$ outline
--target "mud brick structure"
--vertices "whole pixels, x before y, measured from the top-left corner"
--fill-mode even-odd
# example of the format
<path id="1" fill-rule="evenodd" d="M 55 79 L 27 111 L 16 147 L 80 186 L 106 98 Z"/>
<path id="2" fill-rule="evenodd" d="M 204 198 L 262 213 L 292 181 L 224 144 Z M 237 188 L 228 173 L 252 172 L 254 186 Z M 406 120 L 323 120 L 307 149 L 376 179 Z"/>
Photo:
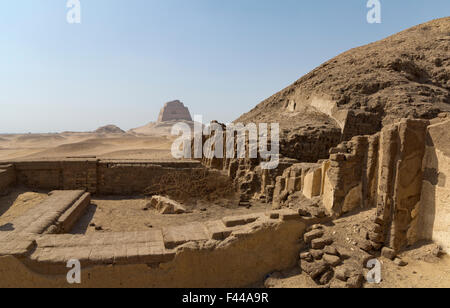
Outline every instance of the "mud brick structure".
<path id="1" fill-rule="evenodd" d="M 0 177 L 5 183 L 22 185 L 36 189 L 60 190 L 83 189 L 89 192 L 107 195 L 127 195 L 145 193 L 147 188 L 158 183 L 166 175 L 176 172 L 177 177 L 187 179 L 199 176 L 202 166 L 195 161 L 179 162 L 159 162 L 132 160 L 123 161 L 88 159 L 66 159 L 62 161 L 49 161 L 45 160 L 35 161 L 20 161 L 10 162 L 8 169 L 0 169 L 5 175 Z"/>
<path id="2" fill-rule="evenodd" d="M 53 191 L 47 199 L 13 222 L 14 230 L 9 232 L 0 232 L 0 286 L 7 287 L 19 285 L 33 287 L 55 287 L 66 286 L 67 262 L 72 259 L 80 260 L 83 271 L 83 287 L 95 286 L 116 287 L 124 286 L 157 287 L 227 287 L 246 286 L 261 279 L 269 272 L 290 268 L 297 263 L 299 250 L 302 244 L 297 240 L 308 226 L 319 221 L 311 219 L 303 219 L 297 212 L 286 210 L 252 215 L 229 217 L 220 220 L 169 227 L 142 232 L 106 233 L 97 233 L 90 235 L 70 235 L 64 233 L 86 202 L 89 202 L 90 194 L 82 191 Z M 244 250 L 252 250 L 245 259 L 240 257 Z"/>
<path id="3" fill-rule="evenodd" d="M 162 122 L 175 121 L 192 121 L 192 117 L 191 116 L 188 108 L 184 106 L 185 105 L 178 100 L 177 100 L 166 103 L 163 108 L 162 108 L 158 117 L 158 123 Z"/>
<path id="4" fill-rule="evenodd" d="M 14 168 L 14 166 L 10 164 L 1 165 L 0 163 L 0 195 L 9 193 L 8 192 L 10 187 L 14 186 L 16 182 L 16 176 Z"/>
<path id="5" fill-rule="evenodd" d="M 445 116 L 432 121 L 405 119 L 384 127 L 378 134 L 357 136 L 330 149 L 329 159 L 319 161 L 315 163 L 300 163 L 295 160 L 282 158 L 280 166 L 277 170 L 260 170 L 258 159 L 224 160 L 215 158 L 202 160 L 203 164 L 211 168 L 226 170 L 232 178 L 243 201 L 254 199 L 272 202 L 274 209 L 282 208 L 288 204 L 291 196 L 299 192 L 307 199 L 311 199 L 333 217 L 365 209 L 376 208 L 378 213 L 372 220 L 379 225 L 380 235 L 371 235 L 378 243 L 373 242 L 378 249 L 379 243 L 398 251 L 423 239 L 436 239 L 446 252 L 450 247 L 448 232 L 448 181 L 446 181 L 449 139 L 445 132 L 450 122 Z M 378 121 L 367 114 L 357 116 L 371 124 Z"/>
<path id="6" fill-rule="evenodd" d="M 44 200 L 13 220 L 0 233 L 0 286 L 66 286 L 67 260 L 80 259 L 83 270 L 83 286 L 198 287 L 244 287 L 261 280 L 269 273 L 298 266 L 319 284 L 349 287 L 362 286 L 360 269 L 347 270 L 342 264 L 344 256 L 361 265 L 375 255 L 392 251 L 392 256 L 422 239 L 433 240 L 446 252 L 450 250 L 449 215 L 450 188 L 448 179 L 450 162 L 449 119 L 443 117 L 432 121 L 405 119 L 383 128 L 379 133 L 354 137 L 331 149 L 328 159 L 310 163 L 282 157 L 278 170 L 261 170 L 260 159 L 203 159 L 199 161 L 124 161 L 85 159 L 68 159 L 61 161 L 19 161 L 2 163 L 0 167 L 0 193 L 6 193 L 14 184 L 36 189 L 54 190 Z M 90 203 L 91 194 L 156 195 L 171 185 L 181 191 L 207 195 L 225 183 L 238 192 L 242 203 L 257 201 L 272 204 L 272 210 L 260 213 L 165 227 L 142 232 L 103 232 L 84 235 L 68 234 Z M 356 245 L 358 249 L 349 254 L 333 243 L 332 226 L 328 232 L 323 226 L 344 214 L 351 215 L 359 211 L 375 209 L 367 224 L 368 232 Z M 170 189 L 161 194 L 171 196 Z M 221 178 L 225 181 L 211 181 L 211 176 L 216 180 Z"/>

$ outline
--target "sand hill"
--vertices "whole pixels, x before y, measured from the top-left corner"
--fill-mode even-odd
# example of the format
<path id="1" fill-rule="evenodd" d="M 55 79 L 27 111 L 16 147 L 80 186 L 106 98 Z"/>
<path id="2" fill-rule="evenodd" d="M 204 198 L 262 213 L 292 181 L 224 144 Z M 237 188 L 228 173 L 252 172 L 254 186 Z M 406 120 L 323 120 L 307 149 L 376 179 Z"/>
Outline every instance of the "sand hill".
<path id="1" fill-rule="evenodd" d="M 331 133 L 337 129 L 348 130 L 343 139 L 348 139 L 351 135 L 372 133 L 397 118 L 405 117 L 430 119 L 436 117 L 439 113 L 450 109 L 450 16 L 416 26 L 380 41 L 348 51 L 326 62 L 285 89 L 262 102 L 251 111 L 241 116 L 236 122 L 280 122 L 286 136 L 293 133 L 302 134 L 315 129 L 327 130 Z M 349 123 L 355 127 L 345 128 Z"/>

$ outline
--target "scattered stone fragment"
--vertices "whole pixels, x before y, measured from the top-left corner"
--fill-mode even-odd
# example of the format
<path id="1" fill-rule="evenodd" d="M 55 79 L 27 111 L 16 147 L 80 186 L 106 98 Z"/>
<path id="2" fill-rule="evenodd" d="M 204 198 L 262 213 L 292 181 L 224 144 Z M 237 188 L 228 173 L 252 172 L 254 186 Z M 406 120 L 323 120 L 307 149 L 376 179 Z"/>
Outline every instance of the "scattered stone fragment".
<path id="1" fill-rule="evenodd" d="M 319 276 L 327 271 L 329 267 L 329 265 L 322 261 L 318 261 L 310 263 L 310 262 L 301 261 L 300 264 L 301 269 L 306 273 L 313 279 L 315 279 L 319 277 Z"/>
<path id="2" fill-rule="evenodd" d="M 351 277 L 347 280 L 346 285 L 349 288 L 361 288 L 363 285 L 364 279 L 362 274 L 358 274 Z"/>
<path id="3" fill-rule="evenodd" d="M 324 252 L 321 250 L 311 249 L 310 252 L 311 256 L 316 260 L 320 260 L 323 256 Z"/>
<path id="4" fill-rule="evenodd" d="M 349 250 L 343 247 L 337 247 L 336 250 L 338 251 L 338 255 L 343 259 L 350 259 L 352 254 L 353 253 Z"/>
<path id="5" fill-rule="evenodd" d="M 341 263 L 341 259 L 337 256 L 333 255 L 325 254 L 323 256 L 323 260 L 328 264 L 334 267 L 340 264 Z"/>
<path id="6" fill-rule="evenodd" d="M 324 253 L 331 255 L 338 256 L 339 254 L 336 248 L 332 246 L 326 246 L 324 249 Z"/>
<path id="7" fill-rule="evenodd" d="M 306 243 L 310 243 L 311 241 L 315 239 L 320 238 L 324 235 L 324 231 L 319 229 L 315 230 L 313 230 L 309 232 L 304 235 L 304 240 Z"/>
<path id="8" fill-rule="evenodd" d="M 313 257 L 310 252 L 304 252 L 300 254 L 300 259 L 303 260 L 307 261 L 308 262 L 312 262 L 314 260 Z"/>
<path id="9" fill-rule="evenodd" d="M 312 271 L 310 273 L 311 278 L 314 280 L 317 278 L 329 269 L 329 267 L 327 263 L 320 261 L 318 261 L 312 264 L 314 264 Z"/>
<path id="10" fill-rule="evenodd" d="M 319 224 L 315 224 L 311 226 L 306 230 L 310 231 L 319 229 L 323 229 L 323 226 Z"/>
<path id="11" fill-rule="evenodd" d="M 334 275 L 333 271 L 329 270 L 322 275 L 319 281 L 319 284 L 324 285 L 328 284 L 332 279 Z"/>
<path id="12" fill-rule="evenodd" d="M 303 208 L 299 208 L 298 213 L 300 216 L 305 217 L 310 217 L 312 216 L 310 212 Z"/>
<path id="13" fill-rule="evenodd" d="M 182 214 L 186 212 L 186 209 L 179 203 L 175 201 L 165 197 L 159 196 L 153 196 L 148 206 L 147 207 L 151 206 L 152 207 L 159 211 L 159 213 L 164 214 Z"/>
<path id="14" fill-rule="evenodd" d="M 314 249 L 323 249 L 325 246 L 330 245 L 333 243 L 333 240 L 328 238 L 317 238 L 311 241 L 311 247 Z"/>
<path id="15" fill-rule="evenodd" d="M 382 243 L 384 242 L 384 238 L 383 234 L 380 233 L 370 232 L 368 234 L 369 239 L 374 242 L 377 243 Z"/>
<path id="16" fill-rule="evenodd" d="M 351 276 L 351 272 L 350 268 L 344 265 L 342 266 L 340 266 L 335 269 L 335 277 L 340 280 L 346 282 L 349 277 Z"/>
<path id="17" fill-rule="evenodd" d="M 335 277 L 340 280 L 345 282 L 346 281 L 351 277 L 359 275 L 361 275 L 361 271 L 358 269 L 350 265 L 346 264 L 340 266 L 335 269 Z"/>
<path id="18" fill-rule="evenodd" d="M 373 247 L 372 246 L 368 240 L 360 240 L 357 242 L 357 246 L 362 250 L 366 252 L 370 252 L 371 251 Z"/>
<path id="19" fill-rule="evenodd" d="M 397 257 L 396 259 L 395 257 L 394 263 L 399 266 L 402 267 L 406 266 L 407 265 L 409 264 L 405 261 Z"/>

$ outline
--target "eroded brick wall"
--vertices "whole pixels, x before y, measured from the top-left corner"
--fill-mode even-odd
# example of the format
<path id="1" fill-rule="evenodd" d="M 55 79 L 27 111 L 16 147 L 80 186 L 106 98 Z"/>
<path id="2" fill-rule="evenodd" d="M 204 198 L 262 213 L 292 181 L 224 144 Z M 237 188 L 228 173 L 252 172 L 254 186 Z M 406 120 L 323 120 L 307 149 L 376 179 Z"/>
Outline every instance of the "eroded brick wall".
<path id="1" fill-rule="evenodd" d="M 16 177 L 14 167 L 13 165 L 0 165 L 0 195 L 7 194 L 9 190 L 10 187 L 14 185 L 16 181 Z"/>
<path id="2" fill-rule="evenodd" d="M 17 184 L 23 185 L 32 189 L 67 190 L 82 189 L 92 193 L 110 195 L 125 195 L 151 193 L 172 193 L 167 189 L 174 186 L 182 193 L 191 191 L 201 194 L 200 188 L 195 186 L 197 183 L 209 192 L 218 185 L 226 184 L 225 177 L 216 176 L 217 182 L 209 181 L 210 186 L 198 182 L 210 176 L 210 172 L 204 168 L 197 162 L 161 162 L 139 161 L 105 161 L 93 159 L 69 159 L 62 161 L 35 161 L 13 162 L 12 171 L 0 169 L 0 185 L 12 183 L 12 172 L 16 170 Z M 161 186 L 167 190 L 162 192 Z"/>
<path id="3" fill-rule="evenodd" d="M 89 160 L 76 160 L 54 161 L 40 161 L 12 162 L 16 170 L 18 184 L 24 185 L 30 188 L 38 189 L 59 190 L 84 189 L 92 193 L 97 193 L 97 160 L 91 159 Z"/>

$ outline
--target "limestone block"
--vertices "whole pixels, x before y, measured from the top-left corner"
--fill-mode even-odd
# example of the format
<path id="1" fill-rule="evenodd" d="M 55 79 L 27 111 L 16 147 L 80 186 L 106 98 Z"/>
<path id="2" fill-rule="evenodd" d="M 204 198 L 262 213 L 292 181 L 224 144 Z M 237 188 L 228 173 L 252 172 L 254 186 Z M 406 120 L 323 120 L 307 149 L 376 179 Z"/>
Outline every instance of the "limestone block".
<path id="1" fill-rule="evenodd" d="M 154 208 L 162 214 L 182 214 L 186 212 L 186 209 L 179 203 L 168 198 L 160 196 L 153 196 L 148 206 L 148 207 L 152 207 Z"/>

